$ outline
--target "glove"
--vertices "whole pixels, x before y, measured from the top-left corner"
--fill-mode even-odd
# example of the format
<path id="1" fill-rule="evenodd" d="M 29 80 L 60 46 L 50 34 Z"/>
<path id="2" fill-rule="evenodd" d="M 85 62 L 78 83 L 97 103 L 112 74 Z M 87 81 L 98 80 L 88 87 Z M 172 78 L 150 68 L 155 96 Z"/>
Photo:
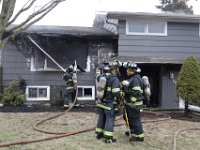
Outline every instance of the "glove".
<path id="1" fill-rule="evenodd" d="M 130 83 L 126 80 L 123 80 L 122 83 L 123 86 L 128 86 L 129 84 Z"/>

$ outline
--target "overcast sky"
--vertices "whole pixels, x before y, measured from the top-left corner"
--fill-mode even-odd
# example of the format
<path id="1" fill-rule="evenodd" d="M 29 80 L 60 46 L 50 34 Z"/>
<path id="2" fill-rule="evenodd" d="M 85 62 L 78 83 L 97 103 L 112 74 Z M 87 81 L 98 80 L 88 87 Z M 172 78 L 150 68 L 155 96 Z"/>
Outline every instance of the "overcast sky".
<path id="1" fill-rule="evenodd" d="M 40 21 L 35 24 L 52 25 L 74 26 L 82 26 L 91 27 L 95 16 L 95 13 L 99 11 L 116 11 L 137 12 L 160 12 L 160 10 L 156 9 L 155 6 L 159 4 L 159 0 L 67 0 L 65 1 L 60 4 Z M 197 0 L 190 0 L 189 4 L 193 6 L 194 14 L 199 14 L 200 16 L 200 0 L 196 1 Z M 19 1 L 21 2 L 17 1 L 17 8 L 18 8 L 22 7 L 24 3 L 23 1 L 28 1 L 26 0 L 21 0 Z M 40 2 L 39 4 L 36 4 L 36 8 L 41 6 L 41 2 L 44 2 L 49 0 L 39 0 Z M 23 14 L 25 15 L 18 19 L 16 23 L 20 22 L 22 18 L 26 17 L 27 14 Z"/>

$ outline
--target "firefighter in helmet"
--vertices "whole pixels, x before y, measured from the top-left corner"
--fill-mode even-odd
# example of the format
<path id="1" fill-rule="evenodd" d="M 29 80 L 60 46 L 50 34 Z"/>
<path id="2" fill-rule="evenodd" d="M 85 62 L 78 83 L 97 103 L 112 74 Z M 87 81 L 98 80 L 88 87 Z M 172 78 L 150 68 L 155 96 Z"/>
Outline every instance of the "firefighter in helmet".
<path id="1" fill-rule="evenodd" d="M 70 102 L 74 103 L 75 100 L 74 108 L 75 107 L 79 107 L 80 104 L 78 102 L 76 98 L 77 82 L 77 77 L 75 71 L 74 73 L 74 69 L 73 65 L 70 65 L 66 71 L 66 72 L 62 77 L 62 78 L 66 83 L 66 88 L 64 94 L 64 108 L 69 108 L 69 104 Z"/>
<path id="2" fill-rule="evenodd" d="M 143 91 L 143 85 L 144 87 L 140 74 L 139 76 L 139 72 L 141 72 L 140 68 L 138 68 L 136 63 L 132 62 L 127 62 L 122 65 L 127 69 L 128 79 L 129 80 L 125 80 L 122 82 L 123 88 L 123 90 L 125 94 L 125 103 L 124 101 L 125 107 L 125 112 L 128 114 L 124 114 L 124 118 L 125 120 L 126 118 L 126 123 L 128 123 L 128 127 L 130 128 L 130 132 L 128 131 L 124 133 L 127 134 L 125 135 L 130 136 L 129 134 L 131 133 L 131 141 L 144 141 L 144 137 L 143 128 L 141 121 L 141 115 L 143 104 L 143 98 L 144 100 Z M 125 115 L 127 115 L 127 119 L 125 116 Z"/>
<path id="3" fill-rule="evenodd" d="M 106 72 L 105 74 L 97 75 L 97 80 L 102 76 L 106 78 L 106 84 L 104 88 L 104 94 L 100 101 L 97 104 L 98 109 L 99 107 L 99 116 L 95 133 L 96 133 L 97 136 L 95 137 L 98 139 L 105 138 L 104 141 L 105 143 L 109 143 L 116 142 L 116 139 L 113 138 L 114 127 L 115 119 L 115 114 L 116 100 L 119 99 L 120 95 L 120 83 L 118 78 L 117 77 L 117 71 L 118 65 L 115 61 L 113 62 L 109 62 L 109 64 L 104 67 L 104 69 Z"/>

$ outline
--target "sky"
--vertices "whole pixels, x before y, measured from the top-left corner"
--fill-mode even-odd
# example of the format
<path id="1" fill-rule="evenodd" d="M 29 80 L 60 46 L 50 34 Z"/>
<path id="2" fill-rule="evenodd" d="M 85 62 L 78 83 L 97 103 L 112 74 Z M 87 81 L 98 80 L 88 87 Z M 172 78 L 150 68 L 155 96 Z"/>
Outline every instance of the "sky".
<path id="1" fill-rule="evenodd" d="M 43 25 L 50 25 L 71 26 L 80 26 L 91 27 L 96 13 L 100 12 L 113 11 L 137 12 L 152 12 L 157 13 L 161 12 L 160 10 L 156 9 L 155 5 L 159 5 L 159 0 L 65 0 L 67 1 L 61 3 L 48 14 L 41 20 L 34 24 Z M 193 5 L 194 14 L 200 15 L 200 0 L 196 1 L 197 0 L 190 0 L 189 5 Z M 23 4 L 28 0 L 19 0 L 21 1 L 17 1 L 17 7 L 16 11 L 23 6 Z M 50 0 L 42 0 L 44 1 L 39 0 L 40 2 L 35 5 L 33 9 L 36 9 L 42 6 L 42 2 L 48 1 Z M 27 13 L 20 17 L 15 23 L 20 23 L 23 19 L 23 18 L 27 17 Z M 31 13 L 32 9 L 28 12 Z"/>

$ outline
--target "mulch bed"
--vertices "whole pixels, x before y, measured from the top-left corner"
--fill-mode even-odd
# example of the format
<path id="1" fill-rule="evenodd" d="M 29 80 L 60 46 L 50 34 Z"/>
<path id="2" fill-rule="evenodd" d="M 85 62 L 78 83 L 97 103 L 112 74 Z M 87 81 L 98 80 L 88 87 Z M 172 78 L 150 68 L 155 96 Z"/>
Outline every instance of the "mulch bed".
<path id="1" fill-rule="evenodd" d="M 65 109 L 61 106 L 52 106 L 36 105 L 24 105 L 22 106 L 13 107 L 11 106 L 6 106 L 0 107 L 0 112 L 9 112 L 7 113 L 12 112 L 12 113 L 15 112 L 26 112 L 24 113 L 29 112 L 63 112 L 67 110 Z M 80 105 L 82 106 L 78 108 L 74 108 L 71 110 L 69 110 L 73 112 L 75 111 L 90 112 L 97 111 L 97 108 L 95 106 L 91 105 Z"/>

